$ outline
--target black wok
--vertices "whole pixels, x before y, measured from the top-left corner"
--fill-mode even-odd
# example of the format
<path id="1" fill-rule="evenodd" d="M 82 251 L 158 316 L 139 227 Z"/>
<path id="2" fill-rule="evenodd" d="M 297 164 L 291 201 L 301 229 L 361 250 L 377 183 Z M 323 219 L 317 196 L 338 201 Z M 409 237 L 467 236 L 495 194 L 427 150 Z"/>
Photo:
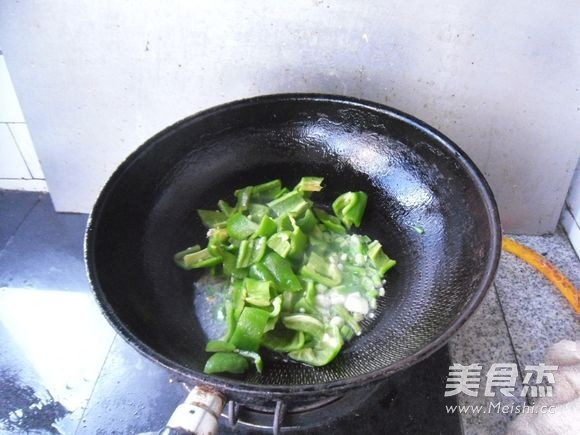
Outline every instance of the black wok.
<path id="1" fill-rule="evenodd" d="M 118 168 L 103 189 L 91 215 L 86 235 L 86 262 L 95 294 L 105 315 L 120 334 L 137 349 L 190 383 L 211 385 L 229 397 L 247 402 L 334 395 L 385 377 L 416 362 L 439 349 L 476 309 L 493 279 L 499 258 L 501 237 L 498 213 L 491 191 L 473 162 L 445 136 L 413 117 L 379 104 L 337 96 L 291 94 L 266 96 L 234 102 L 206 110 L 165 129 L 142 145 Z M 230 198 L 233 189 L 277 178 L 292 186 L 303 175 L 325 176 L 325 190 L 317 197 L 326 205 L 346 190 L 364 190 L 370 195 L 362 231 L 381 241 L 387 253 L 399 262 L 388 276 L 386 297 L 380 299 L 377 317 L 366 325 L 364 334 L 350 343 L 330 365 L 318 369 L 270 357 L 262 375 L 251 372 L 243 376 L 207 376 L 201 371 L 208 356 L 204 349 L 207 339 L 194 312 L 192 283 L 200 276 L 193 272 L 182 271 L 173 264 L 173 254 L 187 246 L 205 241 L 205 230 L 196 214 L 196 208 L 214 208 L 218 198 Z"/>

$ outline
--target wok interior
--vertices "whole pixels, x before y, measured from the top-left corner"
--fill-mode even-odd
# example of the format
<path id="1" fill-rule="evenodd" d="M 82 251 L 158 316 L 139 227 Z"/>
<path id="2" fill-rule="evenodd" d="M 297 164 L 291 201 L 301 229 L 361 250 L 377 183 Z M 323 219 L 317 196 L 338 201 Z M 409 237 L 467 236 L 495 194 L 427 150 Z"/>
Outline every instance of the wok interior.
<path id="1" fill-rule="evenodd" d="M 173 253 L 196 243 L 205 244 L 205 231 L 196 213 L 197 208 L 214 208 L 221 197 L 233 201 L 233 189 L 280 177 L 285 185 L 294 185 L 302 175 L 325 176 L 325 189 L 316 198 L 324 205 L 346 190 L 365 190 L 370 197 L 361 231 L 381 241 L 386 252 L 399 263 L 387 276 L 386 296 L 379 301 L 379 313 L 363 335 L 352 341 L 330 365 L 318 369 L 276 359 L 268 360 L 263 375 L 251 372 L 235 379 L 246 384 L 297 386 L 337 381 L 382 370 L 415 353 L 444 334 L 473 298 L 482 292 L 481 282 L 491 261 L 493 225 L 482 188 L 454 152 L 443 145 L 443 140 L 403 119 L 364 107 L 332 101 L 289 100 L 235 106 L 188 119 L 152 139 L 127 161 L 111 179 L 95 209 L 89 234 L 88 257 L 97 295 L 116 327 L 130 331 L 135 345 L 165 357 L 165 363 L 193 377 L 199 376 L 209 355 L 203 350 L 207 340 L 194 313 L 192 284 L 201 273 L 181 270 L 173 264 Z M 422 235 L 415 230 L 416 225 L 425 229 Z"/>

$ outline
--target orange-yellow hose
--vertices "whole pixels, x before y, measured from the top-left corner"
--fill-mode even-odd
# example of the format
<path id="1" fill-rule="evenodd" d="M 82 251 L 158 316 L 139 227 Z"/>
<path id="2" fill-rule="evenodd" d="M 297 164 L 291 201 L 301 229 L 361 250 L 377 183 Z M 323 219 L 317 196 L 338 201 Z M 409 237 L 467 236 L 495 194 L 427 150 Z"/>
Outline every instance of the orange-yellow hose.
<path id="1" fill-rule="evenodd" d="M 546 260 L 544 257 L 533 250 L 507 237 L 503 237 L 502 244 L 502 249 L 515 255 L 539 271 L 556 286 L 573 307 L 576 313 L 580 313 L 580 294 L 572 282 L 555 266 Z"/>

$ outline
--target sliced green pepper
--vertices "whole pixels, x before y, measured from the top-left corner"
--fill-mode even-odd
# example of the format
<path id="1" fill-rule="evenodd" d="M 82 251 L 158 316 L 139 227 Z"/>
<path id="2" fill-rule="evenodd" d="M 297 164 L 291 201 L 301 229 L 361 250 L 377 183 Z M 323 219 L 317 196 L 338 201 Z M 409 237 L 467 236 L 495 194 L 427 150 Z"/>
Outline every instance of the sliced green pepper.
<path id="1" fill-rule="evenodd" d="M 243 240 L 241 241 L 236 262 L 236 268 L 244 268 L 256 263 L 261 260 L 264 255 L 266 251 L 266 237 L 262 237 L 252 240 Z"/>
<path id="2" fill-rule="evenodd" d="M 222 257 L 212 255 L 209 250 L 206 248 L 199 251 L 185 255 L 182 260 L 183 262 L 183 267 L 186 269 L 191 269 L 204 268 L 218 265 L 222 263 Z"/>
<path id="3" fill-rule="evenodd" d="M 277 288 L 292 291 L 298 291 L 302 289 L 300 282 L 292 269 L 290 262 L 274 252 L 269 252 L 264 256 L 263 263 L 273 276 L 276 284 Z"/>
<path id="4" fill-rule="evenodd" d="M 302 177 L 300 181 L 294 189 L 299 191 L 306 192 L 317 192 L 322 190 L 322 185 L 323 177 Z"/>
<path id="5" fill-rule="evenodd" d="M 286 328 L 294 330 L 303 332 L 309 334 L 318 340 L 322 339 L 324 332 L 324 326 L 322 322 L 315 318 L 309 315 L 303 314 L 296 314 L 292 315 L 287 315 L 282 318 L 282 322 Z"/>
<path id="6" fill-rule="evenodd" d="M 278 178 L 269 182 L 254 186 L 252 189 L 252 198 L 257 201 L 262 202 L 267 202 L 273 200 L 276 196 L 282 189 L 281 182 Z"/>
<path id="7" fill-rule="evenodd" d="M 328 230 L 340 234 L 346 234 L 346 230 L 338 218 L 327 213 L 323 210 L 314 207 L 314 212 L 316 216 Z"/>
<path id="8" fill-rule="evenodd" d="M 205 351 L 214 353 L 215 352 L 231 352 L 235 351 L 235 346 L 227 342 L 219 340 L 211 340 L 206 344 Z"/>
<path id="9" fill-rule="evenodd" d="M 270 209 L 266 205 L 251 203 L 248 209 L 248 218 L 255 222 L 259 224 L 264 216 L 269 215 Z"/>
<path id="10" fill-rule="evenodd" d="M 274 234 L 268 239 L 267 246 L 274 251 L 279 255 L 284 258 L 286 258 L 290 252 L 291 248 L 290 237 L 292 232 L 288 231 L 281 231 Z"/>
<path id="11" fill-rule="evenodd" d="M 238 350 L 237 353 L 242 356 L 253 360 L 255 366 L 258 373 L 262 373 L 263 369 L 263 361 L 261 357 L 258 353 L 250 351 L 242 350 Z"/>
<path id="12" fill-rule="evenodd" d="M 255 232 L 255 236 L 264 237 L 268 237 L 274 234 L 277 230 L 277 226 L 276 221 L 269 216 L 265 215 L 260 222 L 259 226 Z"/>
<path id="13" fill-rule="evenodd" d="M 267 332 L 264 336 L 262 342 L 263 346 L 271 350 L 286 353 L 300 349 L 304 346 L 305 340 L 304 333 L 299 331 L 294 331 L 283 328 L 277 328 L 272 331 Z"/>
<path id="14" fill-rule="evenodd" d="M 237 199 L 236 210 L 239 211 L 246 211 L 249 205 L 252 192 L 252 186 L 247 186 L 247 187 L 235 191 L 235 195 Z"/>
<path id="15" fill-rule="evenodd" d="M 294 213 L 298 214 L 304 211 L 310 204 L 304 199 L 302 194 L 296 191 L 292 191 L 272 201 L 267 204 L 277 216 L 279 216 L 285 213 Z"/>
<path id="16" fill-rule="evenodd" d="M 228 218 L 227 223 L 227 231 L 231 238 L 238 240 L 242 240 L 247 238 L 251 235 L 258 229 L 258 225 L 239 212 L 233 214 Z"/>
<path id="17" fill-rule="evenodd" d="M 200 245 L 195 245 L 193 246 L 188 248 L 175 254 L 174 256 L 174 260 L 177 265 L 185 269 L 186 269 L 183 259 L 186 255 L 194 253 L 199 252 L 201 249 Z"/>
<path id="18" fill-rule="evenodd" d="M 311 210 L 307 209 L 302 217 L 297 219 L 296 221 L 304 233 L 309 234 L 318 222 L 317 218 Z"/>
<path id="19" fill-rule="evenodd" d="M 246 358 L 236 353 L 224 352 L 219 352 L 213 354 L 207 361 L 203 372 L 207 374 L 222 373 L 226 372 L 228 373 L 239 374 L 243 373 L 248 369 L 249 365 Z"/>
<path id="20" fill-rule="evenodd" d="M 368 255 L 382 276 L 390 269 L 396 265 L 396 261 L 388 257 L 384 252 L 380 243 L 376 240 L 369 244 Z"/>
<path id="21" fill-rule="evenodd" d="M 321 284 L 331 287 L 338 286 L 342 280 L 342 275 L 337 266 L 328 262 L 315 252 L 311 252 L 307 263 L 302 268 L 300 272 L 302 276 L 309 278 Z"/>
<path id="22" fill-rule="evenodd" d="M 343 319 L 345 322 L 352 330 L 356 335 L 360 335 L 362 330 L 355 318 L 346 310 L 346 308 L 342 305 L 337 304 L 332 307 L 332 311 Z"/>
<path id="23" fill-rule="evenodd" d="M 224 226 L 227 220 L 227 215 L 220 211 L 204 210 L 198 208 L 197 212 L 204 225 L 208 228 L 215 228 L 220 226 Z"/>
<path id="24" fill-rule="evenodd" d="M 266 311 L 261 309 L 246 306 L 243 310 L 239 318 L 234 332 L 229 342 L 239 349 L 245 350 L 256 351 L 258 350 L 262 336 L 270 314 Z"/>
<path id="25" fill-rule="evenodd" d="M 291 259 L 296 260 L 300 259 L 304 253 L 306 249 L 308 242 L 308 238 L 302 231 L 299 226 L 295 225 L 294 229 L 290 235 L 290 249 L 288 255 Z"/>
<path id="26" fill-rule="evenodd" d="M 258 280 L 269 282 L 276 287 L 276 281 L 274 277 L 267 267 L 261 262 L 258 262 L 250 267 L 249 272 L 249 276 Z"/>
<path id="27" fill-rule="evenodd" d="M 322 339 L 314 343 L 314 346 L 300 349 L 295 351 L 289 352 L 288 356 L 293 359 L 301 362 L 315 366 L 323 366 L 331 362 L 337 355 L 340 351 L 343 345 L 342 337 L 337 327 L 331 327 L 326 329 Z"/>
<path id="28" fill-rule="evenodd" d="M 223 200 L 219 200 L 218 203 L 218 208 L 228 217 L 235 212 L 234 208 L 227 203 L 227 202 Z"/>
<path id="29" fill-rule="evenodd" d="M 349 228 L 353 225 L 358 228 L 360 225 L 366 208 L 368 196 L 365 192 L 359 191 L 357 192 L 347 192 L 341 195 L 333 202 L 332 207 L 337 217 Z"/>
<path id="30" fill-rule="evenodd" d="M 245 306 L 245 302 L 247 294 L 247 291 L 241 279 L 235 279 L 231 289 L 232 293 L 232 299 L 231 297 L 233 313 L 232 311 L 234 320 L 237 321 L 239 318 Z M 232 333 L 233 335 L 233 328 Z"/>
<path id="31" fill-rule="evenodd" d="M 246 278 L 244 281 L 244 286 L 246 290 L 247 294 L 246 298 L 246 302 L 256 306 L 265 307 L 270 306 L 270 282 L 259 281 L 251 278 Z"/>

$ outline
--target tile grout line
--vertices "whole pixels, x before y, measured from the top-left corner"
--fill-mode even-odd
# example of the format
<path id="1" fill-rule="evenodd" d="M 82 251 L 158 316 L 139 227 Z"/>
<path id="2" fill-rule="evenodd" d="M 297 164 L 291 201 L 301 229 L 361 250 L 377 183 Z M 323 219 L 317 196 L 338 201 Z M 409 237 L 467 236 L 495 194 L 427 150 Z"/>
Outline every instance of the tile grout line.
<path id="1" fill-rule="evenodd" d="M 10 244 L 14 237 L 33 210 L 40 202 L 42 193 L 40 194 L 39 194 L 36 200 L 25 214 L 9 238 L 4 246 L 0 248 L 0 256 Z"/>
<path id="2" fill-rule="evenodd" d="M 11 135 L 21 157 L 26 167 L 29 174 L 32 179 L 34 178 L 27 161 L 22 152 L 19 144 L 14 133 L 11 128 L 9 124 L 7 124 L 7 127 Z"/>
<path id="3" fill-rule="evenodd" d="M 503 321 L 506 327 L 507 333 L 511 348 L 513 352 L 514 358 L 516 362 L 518 370 L 518 373 L 521 378 L 524 372 L 516 350 L 510 329 L 508 324 L 503 306 L 499 292 L 496 285 L 494 280 L 493 286 L 498 302 Z M 527 406 L 531 406 L 531 403 L 529 399 L 527 393 L 525 398 Z"/>
<path id="4" fill-rule="evenodd" d="M 82 424 L 86 412 L 89 406 L 92 397 L 96 388 L 98 381 L 102 374 L 107 360 L 109 356 L 114 343 L 118 336 L 116 332 L 110 344 L 104 359 L 103 357 L 103 362 L 100 368 L 90 393 L 85 406 L 81 415 L 78 423 L 74 432 L 75 435 L 78 433 L 80 425 Z"/>

